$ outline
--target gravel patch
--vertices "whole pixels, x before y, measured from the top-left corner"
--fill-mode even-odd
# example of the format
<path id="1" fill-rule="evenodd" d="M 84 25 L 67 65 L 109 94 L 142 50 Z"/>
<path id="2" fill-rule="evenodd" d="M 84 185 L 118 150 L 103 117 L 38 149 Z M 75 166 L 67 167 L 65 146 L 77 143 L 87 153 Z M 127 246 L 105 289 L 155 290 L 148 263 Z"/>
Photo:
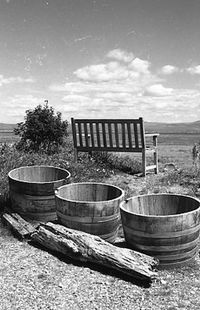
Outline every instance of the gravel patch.
<path id="1" fill-rule="evenodd" d="M 199 255 L 189 264 L 183 267 L 170 270 L 159 270 L 157 280 L 152 284 L 150 288 L 143 288 L 125 280 L 90 267 L 86 267 L 80 264 L 74 264 L 70 261 L 66 262 L 51 254 L 43 250 L 34 247 L 26 242 L 22 242 L 16 239 L 0 222 L 0 310 L 36 310 L 40 309 L 63 310 L 105 310 L 109 309 L 124 310 L 163 310 L 187 309 L 191 310 L 200 310 L 200 260 Z M 122 188 L 130 187 L 130 194 L 136 194 L 147 189 L 143 178 L 132 178 L 128 179 L 119 175 L 117 180 L 113 179 L 109 181 L 113 184 L 119 184 L 119 177 Z M 171 191 L 177 192 L 177 188 L 171 188 Z M 185 193 L 186 189 L 182 189 Z"/>
<path id="2" fill-rule="evenodd" d="M 200 260 L 198 256 L 191 264 L 184 267 L 171 270 L 166 270 L 158 271 L 158 278 L 150 288 L 142 288 L 132 283 L 113 276 L 102 273 L 94 269 L 65 262 L 43 250 L 33 247 L 25 242 L 21 242 L 14 238 L 5 227 L 0 224 L 0 274 L 1 278 L 0 287 L 0 301 L 2 310 L 28 309 L 50 309 L 54 310 L 61 309 L 82 309 L 86 310 L 99 309 L 165 309 L 200 309 Z"/>

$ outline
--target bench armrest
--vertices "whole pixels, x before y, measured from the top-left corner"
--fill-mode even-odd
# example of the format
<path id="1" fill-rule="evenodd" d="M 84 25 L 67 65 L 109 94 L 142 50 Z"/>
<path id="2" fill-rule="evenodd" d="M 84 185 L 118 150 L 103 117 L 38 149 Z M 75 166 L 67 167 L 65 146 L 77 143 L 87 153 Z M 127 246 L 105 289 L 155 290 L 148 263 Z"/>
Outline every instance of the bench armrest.
<path id="1" fill-rule="evenodd" d="M 145 133 L 145 137 L 150 137 L 159 136 L 159 133 Z"/>

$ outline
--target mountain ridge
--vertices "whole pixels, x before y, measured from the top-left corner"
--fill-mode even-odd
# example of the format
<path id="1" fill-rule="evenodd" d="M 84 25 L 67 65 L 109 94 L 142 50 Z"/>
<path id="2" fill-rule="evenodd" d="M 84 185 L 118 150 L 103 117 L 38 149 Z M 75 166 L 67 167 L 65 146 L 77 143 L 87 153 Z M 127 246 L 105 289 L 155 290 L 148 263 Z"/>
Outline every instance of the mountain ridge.
<path id="1" fill-rule="evenodd" d="M 181 134 L 181 133 L 186 134 L 200 134 L 200 120 L 193 122 L 171 123 L 149 122 L 145 122 L 145 130 L 148 131 L 153 131 L 155 132 L 168 134 L 172 133 L 176 133 Z"/>
<path id="2" fill-rule="evenodd" d="M 176 134 L 174 133 L 181 134 L 200 134 L 200 120 L 193 122 L 169 123 L 161 122 L 146 122 L 144 123 L 145 127 L 145 132 L 156 132 L 162 134 Z M 18 124 L 0 123 L 0 131 L 4 131 L 7 130 L 9 131 L 14 129 L 17 125 Z"/>
<path id="3" fill-rule="evenodd" d="M 11 130 L 13 129 L 18 125 L 16 124 L 2 123 L 0 123 L 0 130 Z"/>

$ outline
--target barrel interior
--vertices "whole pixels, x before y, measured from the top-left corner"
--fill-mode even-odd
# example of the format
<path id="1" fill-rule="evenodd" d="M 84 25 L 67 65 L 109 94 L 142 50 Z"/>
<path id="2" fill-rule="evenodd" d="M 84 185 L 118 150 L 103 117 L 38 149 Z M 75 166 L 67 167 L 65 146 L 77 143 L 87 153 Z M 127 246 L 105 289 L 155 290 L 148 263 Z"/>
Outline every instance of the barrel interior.
<path id="1" fill-rule="evenodd" d="M 59 188 L 58 191 L 57 195 L 63 199 L 66 199 L 70 201 L 83 202 L 93 202 L 108 201 L 113 200 L 119 198 L 122 194 L 122 190 L 114 186 L 109 185 L 105 184 L 95 183 L 76 183 L 67 185 L 64 186 Z"/>
<path id="2" fill-rule="evenodd" d="M 69 172 L 66 170 L 54 167 L 48 166 L 28 166 L 26 167 L 21 167 L 13 170 L 9 173 L 9 177 L 12 179 L 23 182 L 34 183 L 44 183 L 53 182 L 59 180 L 65 179 L 69 176 Z"/>
<path id="3" fill-rule="evenodd" d="M 176 195 L 171 195 L 163 194 L 161 195 L 147 195 L 135 197 L 127 201 L 123 206 L 124 210 L 135 214 L 149 216 L 167 216 L 185 213 L 193 211 L 199 208 L 199 202 L 196 200 L 188 196 Z"/>

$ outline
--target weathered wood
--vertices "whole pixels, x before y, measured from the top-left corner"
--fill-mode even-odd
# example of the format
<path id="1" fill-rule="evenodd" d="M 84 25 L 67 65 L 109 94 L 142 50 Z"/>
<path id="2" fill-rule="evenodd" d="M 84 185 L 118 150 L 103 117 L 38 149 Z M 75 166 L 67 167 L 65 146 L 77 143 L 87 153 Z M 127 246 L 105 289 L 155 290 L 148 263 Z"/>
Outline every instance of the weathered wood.
<path id="1" fill-rule="evenodd" d="M 29 166 L 21 167 L 11 170 L 8 175 L 9 183 L 9 189 L 11 201 L 11 206 L 13 211 L 19 214 L 26 219 L 30 219 L 42 221 L 46 221 L 55 220 L 56 218 L 55 198 L 54 193 L 55 189 L 69 182 L 70 172 L 64 169 L 56 167 L 50 166 L 40 165 L 42 166 L 35 165 L 37 166 Z"/>
<path id="2" fill-rule="evenodd" d="M 116 152 L 133 152 L 142 153 L 142 167 L 143 175 L 146 176 L 146 138 L 152 137 L 151 145 L 154 165 L 149 166 L 148 170 L 150 169 L 154 169 L 155 173 L 158 173 L 158 161 L 157 138 L 158 134 L 145 134 L 143 118 L 133 119 L 76 119 L 72 118 L 71 121 L 72 128 L 73 138 L 75 153 L 75 159 L 77 159 L 77 153 L 80 152 L 105 151 Z M 92 143 L 88 143 L 87 135 L 90 135 Z M 85 140 L 81 139 L 83 134 L 85 136 Z M 93 126 L 95 126 L 96 130 L 93 130 Z"/>
<path id="3" fill-rule="evenodd" d="M 2 219 L 3 221 L 13 232 L 15 234 L 21 239 L 29 238 L 32 233 L 36 231 L 36 228 L 28 222 L 23 219 L 19 214 L 15 213 L 5 213 L 2 215 Z"/>
<path id="4" fill-rule="evenodd" d="M 113 147 L 113 141 L 112 128 L 112 124 L 110 123 L 108 123 L 108 130 L 109 144 L 110 147 Z"/>
<path id="5" fill-rule="evenodd" d="M 97 236 L 75 230 L 70 229 L 60 225 L 51 223 L 40 224 L 38 231 L 32 234 L 32 241 L 50 250 L 63 254 L 68 258 L 74 259 L 83 262 L 90 262 L 110 268 L 130 277 L 135 280 L 137 280 L 145 285 L 151 285 L 152 280 L 156 278 L 156 273 L 155 268 L 158 264 L 158 260 L 154 258 L 138 252 L 125 248 L 120 248 L 109 243 Z"/>
<path id="6" fill-rule="evenodd" d="M 106 240 L 112 243 L 115 241 L 118 231 L 120 219 L 120 212 L 119 205 L 124 196 L 124 191 L 118 187 L 110 184 L 90 182 L 84 182 L 80 183 L 75 183 L 62 186 L 55 193 L 57 218 L 59 222 L 65 226 L 70 228 L 80 230 L 92 234 L 97 235 Z"/>
<path id="7" fill-rule="evenodd" d="M 193 197 L 181 195 L 169 194 L 153 194 L 147 195 L 135 196 L 120 204 L 121 215 L 125 238 L 127 242 L 131 247 L 148 255 L 151 255 L 159 259 L 161 267 L 172 267 L 184 264 L 193 259 L 198 252 L 199 245 L 200 223 L 200 209 L 199 200 Z"/>

